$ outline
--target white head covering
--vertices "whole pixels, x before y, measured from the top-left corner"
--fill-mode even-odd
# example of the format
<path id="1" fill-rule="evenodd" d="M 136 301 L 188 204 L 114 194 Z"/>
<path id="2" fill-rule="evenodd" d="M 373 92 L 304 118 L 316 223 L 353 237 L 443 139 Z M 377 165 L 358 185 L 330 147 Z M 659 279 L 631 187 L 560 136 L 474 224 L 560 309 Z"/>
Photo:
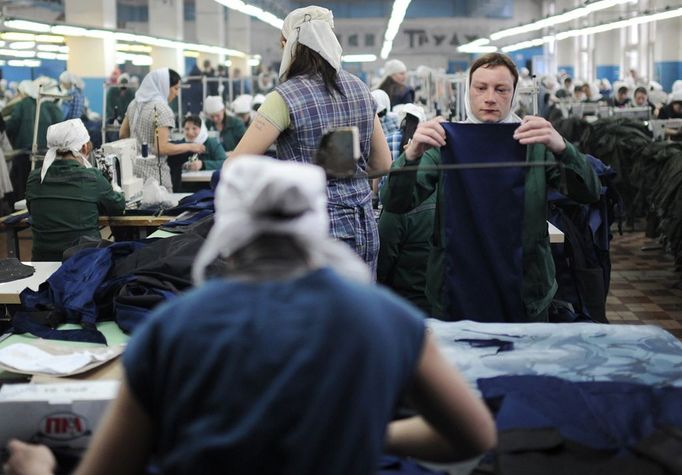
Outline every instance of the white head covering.
<path id="1" fill-rule="evenodd" d="M 342 48 L 333 30 L 334 25 L 332 12 L 328 9 L 316 6 L 311 6 L 293 10 L 284 20 L 282 34 L 286 40 L 279 72 L 280 81 L 286 79 L 291 64 L 293 60 L 297 44 L 301 44 L 308 47 L 319 54 L 338 72 L 341 68 L 341 62 Z"/>
<path id="2" fill-rule="evenodd" d="M 372 95 L 377 104 L 377 109 L 376 114 L 380 113 L 385 110 L 389 111 L 391 110 L 390 99 L 387 93 L 380 89 L 376 89 L 371 92 Z"/>
<path id="3" fill-rule="evenodd" d="M 121 85 L 130 83 L 130 77 L 128 73 L 122 73 L 117 79 L 117 84 Z"/>
<path id="4" fill-rule="evenodd" d="M 592 101 L 598 101 L 603 98 L 599 88 L 599 82 L 595 82 L 597 83 L 590 83 L 589 86 Z"/>
<path id="5" fill-rule="evenodd" d="M 203 109 L 206 114 L 215 114 L 225 109 L 225 104 L 220 96 L 207 96 L 204 101 Z"/>
<path id="6" fill-rule="evenodd" d="M 59 83 L 69 84 L 73 87 L 83 90 L 84 88 L 84 84 L 82 80 L 76 75 L 67 71 L 65 71 L 60 74 L 59 79 Z"/>
<path id="7" fill-rule="evenodd" d="M 232 111 L 236 114 L 243 114 L 247 113 L 251 111 L 251 105 L 253 100 L 253 96 L 246 94 L 242 94 L 236 98 L 232 103 Z"/>
<path id="8" fill-rule="evenodd" d="M 208 132 L 207 128 L 203 119 L 201 119 L 200 131 L 198 135 L 194 138 L 191 143 L 204 144 L 206 141 L 208 137 Z"/>
<path id="9" fill-rule="evenodd" d="M 407 68 L 405 64 L 401 61 L 397 59 L 391 59 L 385 63 L 384 68 L 384 77 L 388 77 L 398 73 L 407 72 Z"/>
<path id="10" fill-rule="evenodd" d="M 419 122 L 422 122 L 426 120 L 426 115 L 422 107 L 412 103 L 402 104 L 398 112 L 399 120 L 401 124 L 407 114 L 409 114 L 419 119 Z"/>
<path id="11" fill-rule="evenodd" d="M 341 275 L 360 282 L 370 282 L 369 268 L 347 245 L 332 239 L 329 235 L 329 219 L 326 204 L 326 177 L 323 169 L 313 165 L 256 156 L 244 156 L 228 161 L 222 172 L 215 196 L 215 223 L 195 260 L 193 268 L 193 279 L 196 285 L 204 281 L 206 267 L 219 256 L 228 257 L 263 233 L 273 233 L 291 236 L 307 251 L 310 262 L 316 267 L 330 266 Z M 280 216 L 292 216 L 287 219 Z"/>
<path id="12" fill-rule="evenodd" d="M 170 90 L 169 68 L 161 68 L 152 71 L 145 76 L 135 94 L 135 100 L 139 106 L 145 103 L 156 101 L 159 102 L 167 103 Z M 133 117 L 131 130 L 137 130 L 137 124 L 140 114 L 136 113 Z"/>
<path id="13" fill-rule="evenodd" d="M 673 82 L 671 93 L 672 91 L 673 93 L 679 90 L 682 90 L 682 80 L 678 79 Z"/>
<path id="14" fill-rule="evenodd" d="M 673 102 L 682 101 L 682 89 L 678 89 L 670 94 L 670 98 L 669 102 Z"/>
<path id="15" fill-rule="evenodd" d="M 62 153 L 69 152 L 80 159 L 82 164 L 87 168 L 91 167 L 90 163 L 83 157 L 80 151 L 84 144 L 90 142 L 90 137 L 83 123 L 80 119 L 73 119 L 49 126 L 47 132 L 47 142 L 48 150 L 42 165 L 41 174 L 41 184 L 50 166 L 56 158 L 58 152 Z"/>
<path id="16" fill-rule="evenodd" d="M 467 78 L 465 93 L 465 98 L 466 118 L 465 122 L 470 123 L 484 123 L 475 116 L 472 110 L 470 99 L 471 70 L 469 69 L 467 73 Z M 523 120 L 514 112 L 518 106 L 518 81 L 515 86 L 511 103 L 511 107 L 507 116 L 503 118 L 497 123 L 517 123 Z"/>
<path id="17" fill-rule="evenodd" d="M 265 100 L 265 96 L 262 94 L 256 94 L 253 98 L 251 105 L 253 107 L 258 106 L 263 104 Z"/>
<path id="18" fill-rule="evenodd" d="M 29 80 L 22 80 L 17 87 L 18 92 L 28 97 L 37 98 L 37 87 L 33 81 Z"/>

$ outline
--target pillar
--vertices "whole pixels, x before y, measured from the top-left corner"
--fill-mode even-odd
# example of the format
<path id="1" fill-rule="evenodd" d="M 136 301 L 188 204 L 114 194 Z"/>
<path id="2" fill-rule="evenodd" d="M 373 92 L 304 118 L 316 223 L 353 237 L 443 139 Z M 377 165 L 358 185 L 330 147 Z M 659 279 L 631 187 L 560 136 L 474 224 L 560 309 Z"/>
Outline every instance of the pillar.
<path id="1" fill-rule="evenodd" d="M 595 74 L 597 79 L 607 79 L 612 83 L 621 78 L 622 74 L 621 67 L 621 59 L 622 49 L 621 45 L 622 35 L 620 30 L 612 30 L 594 35 Z"/>
<path id="2" fill-rule="evenodd" d="M 663 85 L 664 90 L 670 92 L 674 81 L 678 79 L 682 78 L 682 37 L 679 33 L 682 26 L 682 18 L 674 18 L 656 22 L 656 40 L 654 50 L 654 72 L 655 80 L 659 82 Z"/>
<path id="3" fill-rule="evenodd" d="M 197 43 L 221 46 L 225 46 L 225 24 L 224 20 L 225 12 L 225 7 L 213 0 L 195 0 L 195 13 L 196 31 Z M 201 53 L 199 58 L 197 58 L 197 63 L 201 69 L 205 60 L 209 60 L 215 69 L 223 59 L 221 55 Z"/>
<path id="4" fill-rule="evenodd" d="M 182 40 L 184 31 L 184 21 L 183 0 L 149 0 L 149 14 L 148 18 L 149 24 L 149 34 L 153 36 L 176 40 Z M 181 76 L 185 74 L 185 65 L 183 53 L 181 49 L 154 46 L 151 53 L 152 61 L 152 69 L 167 67 L 172 69 L 179 73 Z"/>
<path id="5" fill-rule="evenodd" d="M 84 93 L 89 103 L 90 110 L 102 114 L 104 93 L 103 85 L 116 65 L 115 58 L 115 39 L 111 38 L 92 38 L 68 36 L 65 40 L 69 50 L 69 54 L 66 69 L 80 77 L 85 85 Z M 116 29 L 116 0 L 65 0 L 64 4 L 65 18 L 66 23 L 98 28 L 111 29 Z"/>
<path id="6" fill-rule="evenodd" d="M 228 10 L 227 47 L 233 49 L 249 53 L 251 42 L 251 17 L 234 10 Z M 231 57 L 232 64 L 230 71 L 237 69 L 241 70 L 242 76 L 251 76 L 250 69 L 246 58 Z"/>

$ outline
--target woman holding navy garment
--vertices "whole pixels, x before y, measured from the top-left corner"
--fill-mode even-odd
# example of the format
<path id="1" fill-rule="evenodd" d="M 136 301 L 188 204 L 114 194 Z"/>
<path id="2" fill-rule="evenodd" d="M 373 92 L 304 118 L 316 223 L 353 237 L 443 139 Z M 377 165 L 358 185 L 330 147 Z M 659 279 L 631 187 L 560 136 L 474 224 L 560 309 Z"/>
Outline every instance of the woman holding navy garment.
<path id="1" fill-rule="evenodd" d="M 265 99 L 252 123 L 231 157 L 241 154 L 264 154 L 272 144 L 276 143 L 278 159 L 311 163 L 325 131 L 336 128 L 354 126 L 359 129 L 360 157 L 357 163 L 355 177 L 342 179 L 330 178 L 327 182 L 328 206 L 332 236 L 348 244 L 375 272 L 379 246 L 377 226 L 372 206 L 372 195 L 366 173 L 387 170 L 390 166 L 391 156 L 376 110 L 376 105 L 367 87 L 361 80 L 341 69 L 341 47 L 334 33 L 332 12 L 324 8 L 312 6 L 295 10 L 285 18 L 280 43 L 284 50 L 280 71 L 281 82 Z"/>
<path id="2" fill-rule="evenodd" d="M 580 203 L 596 202 L 599 198 L 600 188 L 599 180 L 583 154 L 561 136 L 548 121 L 536 116 L 526 116 L 522 121 L 514 112 L 518 74 L 514 64 L 506 55 L 491 53 L 476 60 L 470 68 L 466 94 L 467 123 L 479 124 L 520 123 L 512 135 L 515 140 L 529 148 L 525 159 L 534 162 L 560 162 L 564 165 L 566 188 L 561 191 Z M 526 314 L 517 316 L 517 321 L 548 321 L 548 308 L 557 289 L 554 265 L 549 247 L 546 219 L 547 213 L 547 191 L 549 187 L 560 188 L 561 177 L 557 167 L 530 167 L 525 174 L 522 241 L 523 253 L 522 304 Z M 434 230 L 434 245 L 429 257 L 426 291 L 435 316 L 446 319 L 475 318 L 475 315 L 452 315 L 448 310 L 444 295 L 444 259 L 446 244 L 444 217 L 445 210 L 443 174 L 438 171 L 425 171 L 415 173 L 401 173 L 390 176 L 388 184 L 382 191 L 382 201 L 388 211 L 401 213 L 416 207 L 436 190 L 438 195 L 436 226 Z M 440 147 L 447 145 L 443 118 L 438 118 L 420 124 L 410 144 L 393 166 L 398 167 L 441 163 Z"/>

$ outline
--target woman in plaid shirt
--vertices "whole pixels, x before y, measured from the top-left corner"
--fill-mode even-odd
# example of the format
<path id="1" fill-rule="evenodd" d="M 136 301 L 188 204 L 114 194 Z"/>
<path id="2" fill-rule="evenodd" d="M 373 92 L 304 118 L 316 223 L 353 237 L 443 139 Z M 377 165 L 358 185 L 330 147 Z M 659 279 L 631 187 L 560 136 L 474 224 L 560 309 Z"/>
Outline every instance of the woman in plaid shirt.
<path id="1" fill-rule="evenodd" d="M 366 85 L 356 77 L 341 69 L 341 47 L 334 34 L 332 12 L 322 7 L 307 7 L 292 11 L 285 19 L 281 37 L 281 45 L 284 49 L 280 72 L 280 84 L 266 98 L 243 138 L 231 156 L 242 154 L 263 154 L 272 144 L 276 143 L 278 159 L 311 162 L 318 148 L 321 137 L 328 130 L 340 127 L 356 126 L 359 131 L 361 156 L 357 163 L 355 176 L 350 178 L 329 178 L 327 182 L 328 209 L 332 236 L 347 243 L 375 272 L 379 247 L 378 230 L 372 207 L 372 196 L 367 173 L 388 170 L 391 162 L 390 153 L 376 110 L 376 105 Z"/>

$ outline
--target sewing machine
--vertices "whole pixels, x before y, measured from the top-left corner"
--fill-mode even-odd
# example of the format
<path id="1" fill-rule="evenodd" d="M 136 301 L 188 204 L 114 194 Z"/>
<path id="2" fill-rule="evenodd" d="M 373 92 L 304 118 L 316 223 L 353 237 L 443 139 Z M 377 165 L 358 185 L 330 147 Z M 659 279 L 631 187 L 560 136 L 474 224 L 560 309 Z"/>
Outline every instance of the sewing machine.
<path id="1" fill-rule="evenodd" d="M 138 155 L 137 146 L 137 139 L 129 138 L 103 144 L 102 148 L 102 152 L 104 156 L 104 161 L 110 168 L 110 175 L 104 174 L 111 179 L 112 184 L 117 184 L 122 189 L 127 202 L 139 201 L 142 197 L 143 189 L 143 180 L 135 176 L 133 170 L 134 161 Z"/>

